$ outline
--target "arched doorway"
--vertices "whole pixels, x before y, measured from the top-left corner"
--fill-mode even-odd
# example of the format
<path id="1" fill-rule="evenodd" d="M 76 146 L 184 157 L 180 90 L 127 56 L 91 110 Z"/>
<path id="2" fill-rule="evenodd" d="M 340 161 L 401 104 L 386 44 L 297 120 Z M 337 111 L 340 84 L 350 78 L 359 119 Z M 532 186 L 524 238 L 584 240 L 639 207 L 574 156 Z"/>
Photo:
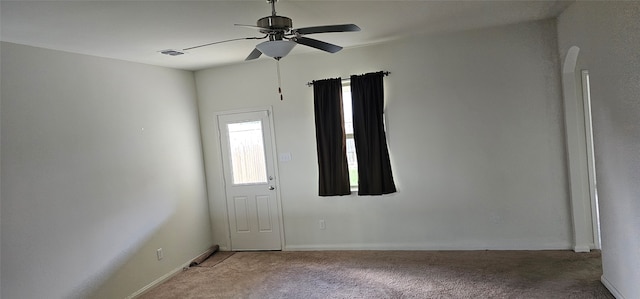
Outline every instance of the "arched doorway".
<path id="1" fill-rule="evenodd" d="M 600 249 L 600 236 L 596 181 L 594 161 L 591 115 L 590 87 L 588 70 L 580 70 L 579 59 L 580 48 L 573 46 L 568 51 L 564 60 L 562 76 L 565 130 L 569 179 L 570 198 L 574 243 L 574 252 L 586 252 L 593 248 Z"/>

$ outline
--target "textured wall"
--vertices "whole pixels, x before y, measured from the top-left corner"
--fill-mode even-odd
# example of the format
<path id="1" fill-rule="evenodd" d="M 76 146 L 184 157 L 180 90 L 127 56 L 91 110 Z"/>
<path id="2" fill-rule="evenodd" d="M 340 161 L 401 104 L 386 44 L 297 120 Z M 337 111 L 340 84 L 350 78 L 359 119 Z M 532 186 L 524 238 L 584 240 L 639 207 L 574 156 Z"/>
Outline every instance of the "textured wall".
<path id="1" fill-rule="evenodd" d="M 124 298 L 199 254 L 212 245 L 202 159 L 193 73 L 125 62 L 2 43 L 1 175 L 2 181 L 2 298 Z M 161 261 L 156 261 L 156 250 L 164 247 L 165 258 Z"/>
<path id="2" fill-rule="evenodd" d="M 345 50 L 336 54 L 316 53 L 290 56 L 280 61 L 285 101 L 278 101 L 275 61 L 264 59 L 249 63 L 200 71 L 196 76 L 215 242 L 224 246 L 228 244 L 219 147 L 214 113 L 221 111 L 273 105 L 278 153 L 291 153 L 293 160 L 279 163 L 286 249 L 533 249 L 570 248 L 572 242 L 568 196 L 556 29 L 554 20 L 543 21 L 437 36 L 417 37 L 385 44 Z M 317 196 L 317 169 L 312 90 L 305 83 L 314 80 L 379 70 L 391 70 L 391 76 L 385 78 L 387 134 L 394 175 L 399 193 L 381 197 L 353 196 L 321 198 Z M 326 230 L 318 230 L 318 219 L 326 219 Z"/>

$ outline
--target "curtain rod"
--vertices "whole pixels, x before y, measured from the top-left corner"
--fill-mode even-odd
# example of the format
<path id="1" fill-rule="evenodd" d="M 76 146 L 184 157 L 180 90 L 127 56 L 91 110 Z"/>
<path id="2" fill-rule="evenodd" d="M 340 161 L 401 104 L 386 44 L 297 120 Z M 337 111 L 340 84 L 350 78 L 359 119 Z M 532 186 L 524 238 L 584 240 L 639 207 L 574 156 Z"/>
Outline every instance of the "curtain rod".
<path id="1" fill-rule="evenodd" d="M 314 82 L 315 81 L 310 81 L 312 82 L 308 82 L 305 84 L 309 87 L 313 86 Z M 390 72 L 388 71 L 383 71 L 383 76 L 389 76 L 390 74 Z M 349 78 L 343 78 L 345 79 L 340 79 L 343 81 L 349 80 Z"/>

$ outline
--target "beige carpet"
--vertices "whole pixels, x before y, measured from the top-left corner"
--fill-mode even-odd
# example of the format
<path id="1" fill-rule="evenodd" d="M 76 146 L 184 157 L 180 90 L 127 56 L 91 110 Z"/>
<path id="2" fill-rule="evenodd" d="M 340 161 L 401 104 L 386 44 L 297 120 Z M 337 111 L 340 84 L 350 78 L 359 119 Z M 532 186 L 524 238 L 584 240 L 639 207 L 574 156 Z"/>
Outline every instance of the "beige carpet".
<path id="1" fill-rule="evenodd" d="M 585 253 L 576 253 L 569 251 L 321 251 L 315 252 L 218 252 L 199 266 L 190 268 L 144 294 L 141 298 L 359 298 L 579 298 L 614 298 L 599 281 L 601 274 L 601 261 L 599 252 Z"/>

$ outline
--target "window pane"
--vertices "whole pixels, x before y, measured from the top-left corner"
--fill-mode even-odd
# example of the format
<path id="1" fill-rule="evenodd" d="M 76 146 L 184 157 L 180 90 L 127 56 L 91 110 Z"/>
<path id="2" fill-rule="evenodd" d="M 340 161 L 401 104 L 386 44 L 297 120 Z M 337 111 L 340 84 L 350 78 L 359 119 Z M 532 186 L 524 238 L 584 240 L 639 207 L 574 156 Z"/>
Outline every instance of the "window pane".
<path id="1" fill-rule="evenodd" d="M 350 86 L 347 86 L 343 85 L 343 109 L 345 128 L 345 133 L 348 134 L 353 134 L 353 123 L 352 106 Z"/>
<path id="2" fill-rule="evenodd" d="M 233 184 L 248 184 L 267 183 L 267 177 L 265 155 L 261 121 L 251 121 L 249 122 L 235 123 L 227 125 L 229 140 L 233 179 Z"/>
<path id="3" fill-rule="evenodd" d="M 343 84 L 343 102 L 344 124 L 345 131 L 346 137 L 346 145 L 347 159 L 349 174 L 350 186 L 353 188 L 358 186 L 358 182 L 357 159 L 355 148 L 355 143 L 353 135 L 354 131 L 353 126 L 352 103 L 350 85 Z"/>
<path id="4" fill-rule="evenodd" d="M 357 158 L 355 148 L 355 143 L 352 135 L 346 138 L 346 144 L 347 160 L 349 172 L 350 186 L 358 186 L 358 177 Z"/>

